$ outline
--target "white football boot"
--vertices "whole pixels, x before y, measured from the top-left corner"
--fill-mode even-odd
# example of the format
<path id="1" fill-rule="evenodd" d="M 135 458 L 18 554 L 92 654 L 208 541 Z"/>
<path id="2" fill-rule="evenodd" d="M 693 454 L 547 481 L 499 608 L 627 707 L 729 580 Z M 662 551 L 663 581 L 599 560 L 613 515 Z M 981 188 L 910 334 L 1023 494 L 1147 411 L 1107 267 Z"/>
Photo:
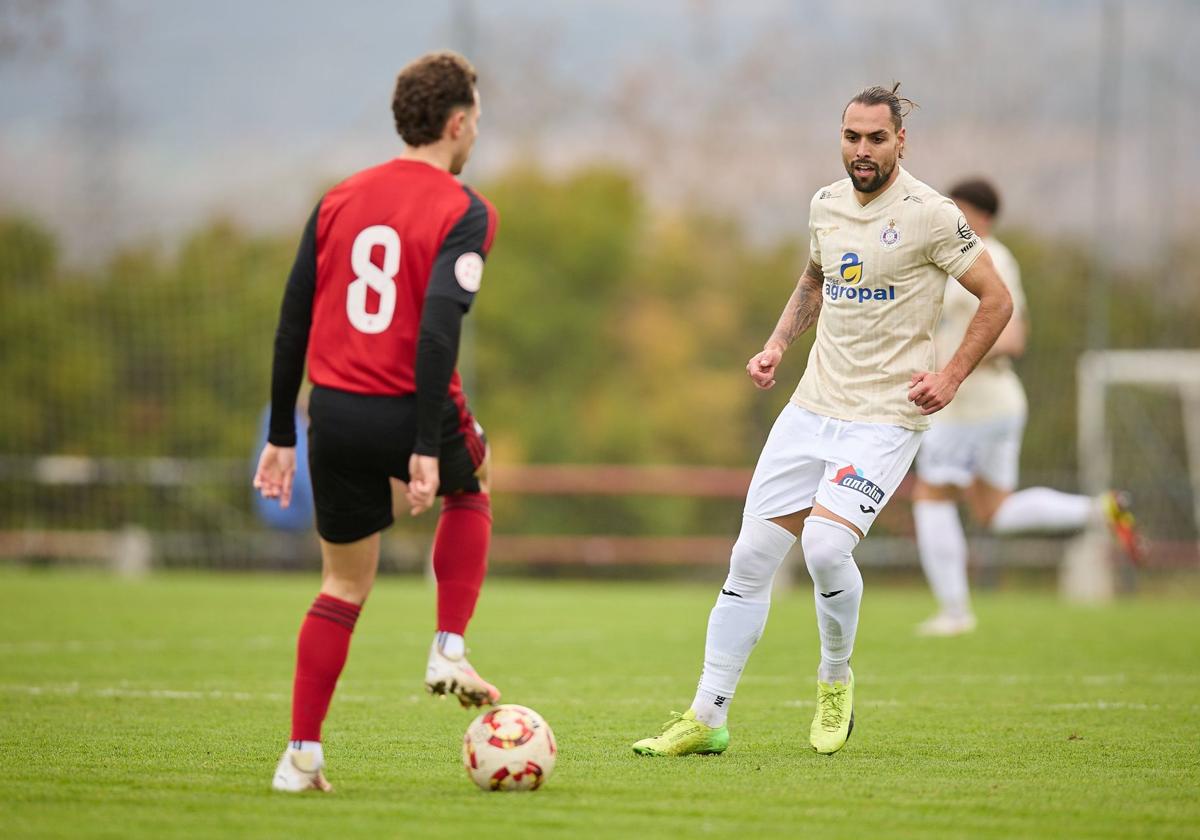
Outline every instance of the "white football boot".
<path id="1" fill-rule="evenodd" d="M 431 646 L 425 678 L 425 686 L 427 691 L 434 695 L 455 695 L 463 707 L 495 705 L 500 697 L 500 691 L 481 677 L 471 666 L 464 654 L 456 657 L 447 656 L 435 641 Z"/>
<path id="2" fill-rule="evenodd" d="M 977 622 L 973 614 L 955 615 L 944 613 L 940 613 L 916 626 L 918 636 L 935 637 L 948 637 L 966 634 L 975 631 Z"/>
<path id="3" fill-rule="evenodd" d="M 296 793 L 314 790 L 324 792 L 332 792 L 333 788 L 323 775 L 324 760 L 322 752 L 319 747 L 315 750 L 299 750 L 289 745 L 279 762 L 272 783 L 273 790 Z"/>

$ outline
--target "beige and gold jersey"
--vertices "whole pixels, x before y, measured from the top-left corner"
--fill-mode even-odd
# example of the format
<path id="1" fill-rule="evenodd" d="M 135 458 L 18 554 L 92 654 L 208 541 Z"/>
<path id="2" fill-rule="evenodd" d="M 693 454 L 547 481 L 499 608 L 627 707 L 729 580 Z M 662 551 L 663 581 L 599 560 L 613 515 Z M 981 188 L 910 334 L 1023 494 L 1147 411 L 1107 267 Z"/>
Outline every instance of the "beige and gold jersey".
<path id="1" fill-rule="evenodd" d="M 932 417 L 934 423 L 971 423 L 1025 415 L 1027 408 L 1025 393 L 1009 357 L 999 356 L 985 360 L 964 380 L 950 404 Z M 935 344 L 938 370 L 946 365 L 961 342 L 978 308 L 979 300 L 952 278 L 947 281 L 942 317 L 935 331 Z M 989 236 L 984 241 L 1000 276 L 1010 292 L 1013 302 L 1013 318 L 1025 318 L 1027 310 L 1018 265 L 1008 248 Z"/>
<path id="2" fill-rule="evenodd" d="M 906 398 L 914 372 L 935 370 L 934 330 L 942 311 L 947 275 L 961 276 L 985 248 L 954 203 L 902 169 L 893 184 L 864 207 L 859 204 L 849 177 L 816 192 L 810 207 L 810 258 L 821 267 L 824 278 L 822 306 L 816 328 L 816 337 L 804 374 L 791 401 L 815 413 L 844 420 L 891 424 L 914 430 L 928 429 L 929 420 Z"/>

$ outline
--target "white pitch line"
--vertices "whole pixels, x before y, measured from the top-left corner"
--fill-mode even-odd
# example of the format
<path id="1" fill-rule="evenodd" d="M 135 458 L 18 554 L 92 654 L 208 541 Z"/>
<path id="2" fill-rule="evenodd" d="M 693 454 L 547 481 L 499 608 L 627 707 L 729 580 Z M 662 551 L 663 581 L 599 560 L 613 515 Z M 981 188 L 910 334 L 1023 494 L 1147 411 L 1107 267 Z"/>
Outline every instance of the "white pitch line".
<path id="1" fill-rule="evenodd" d="M 72 696 L 138 699 L 205 701 L 210 700 L 231 700 L 241 702 L 287 702 L 291 696 L 282 693 L 215 690 L 185 690 L 165 688 L 142 689 L 123 686 L 81 686 L 78 682 L 46 685 L 0 684 L 0 692 L 33 696 Z M 338 701 L 359 703 L 378 702 L 388 699 L 381 696 L 346 693 L 339 693 L 334 696 Z"/>
<path id="2" fill-rule="evenodd" d="M 1156 711 L 1168 710 L 1173 711 L 1188 711 L 1193 713 L 1200 712 L 1200 705 L 1194 704 L 1150 704 L 1134 702 L 1101 700 L 1097 701 L 1070 703 L 1052 704 L 1046 707 L 1052 710 L 1075 711 Z"/>
<path id="3" fill-rule="evenodd" d="M 1135 703 L 1122 701 L 1099 701 L 1051 704 L 1047 709 L 1068 711 L 1085 710 L 1116 711 L 1125 710 L 1136 710 L 1140 711 L 1161 710 L 1163 706 L 1156 704 Z"/>
<path id="4" fill-rule="evenodd" d="M 197 701 L 225 701 L 267 703 L 285 703 L 291 698 L 284 693 L 232 691 L 218 689 L 204 690 L 186 690 L 166 688 L 134 688 L 126 686 L 83 686 L 76 682 L 44 685 L 0 684 L 0 692 L 38 697 L 74 696 L 104 698 Z M 1048 704 L 1044 709 L 1054 711 L 1158 711 L 1166 709 L 1200 711 L 1200 705 L 1179 706 L 1120 701 L 1099 700 L 1083 702 Z M 338 702 L 361 703 L 378 703 L 391 699 L 410 703 L 419 703 L 429 700 L 425 695 L 402 693 L 388 696 L 339 692 L 334 696 Z M 910 703 L 892 698 L 871 699 L 864 698 L 859 702 L 865 707 L 904 707 Z M 809 708 L 815 705 L 814 701 L 805 699 L 784 700 L 781 705 L 788 708 Z M 642 705 L 643 701 L 629 698 L 625 701 L 618 701 L 616 705 Z"/>
<path id="5" fill-rule="evenodd" d="M 878 707 L 902 707 L 910 704 L 904 701 L 889 698 L 883 699 L 865 699 L 859 698 L 855 701 L 857 705 L 869 708 Z M 808 708 L 815 707 L 817 701 L 804 699 L 784 700 L 781 705 L 790 708 Z"/>
<path id="6" fill-rule="evenodd" d="M 62 640 L 60 641 L 29 641 L 0 643 L 0 654 L 26 654 L 39 655 L 47 653 L 91 653 L 114 652 L 118 650 L 145 651 L 164 650 L 167 646 L 164 640 L 130 640 L 118 641 L 96 640 Z"/>
<path id="7" fill-rule="evenodd" d="M 1088 675 L 1060 674 L 948 674 L 932 675 L 925 673 L 913 672 L 911 676 L 894 674 L 881 676 L 868 673 L 857 677 L 863 685 L 875 685 L 892 683 L 899 684 L 934 681 L 945 683 L 973 684 L 1022 685 L 1040 683 L 1063 683 L 1087 685 L 1100 685 L 1123 684 L 1132 682 L 1145 683 L 1186 684 L 1200 683 L 1200 672 L 1180 673 L 1158 673 L 1132 676 L 1124 673 Z"/>
<path id="8" fill-rule="evenodd" d="M 232 650 L 264 650 L 281 648 L 294 649 L 296 642 L 295 635 L 282 636 L 257 636 L 242 638 L 198 638 L 167 640 L 161 639 L 85 640 L 28 640 L 0 642 L 0 655 L 9 654 L 41 655 L 48 653 L 68 653 L 89 654 L 127 651 L 136 652 L 150 652 L 182 649 L 223 651 Z M 409 645 L 422 650 L 428 645 L 428 636 L 402 632 L 381 637 L 356 639 L 355 645 L 357 649 L 387 645 L 391 649 L 398 644 Z"/>
<path id="9" fill-rule="evenodd" d="M 173 649 L 208 650 L 227 650 L 231 649 L 248 650 L 267 649 L 281 646 L 285 644 L 294 645 L 294 639 L 287 639 L 261 636 L 242 639 L 210 639 L 202 638 L 173 641 L 158 639 L 30 641 L 0 643 L 0 654 L 19 654 L 40 655 L 48 653 L 70 653 L 89 654 L 123 652 L 155 652 Z"/>

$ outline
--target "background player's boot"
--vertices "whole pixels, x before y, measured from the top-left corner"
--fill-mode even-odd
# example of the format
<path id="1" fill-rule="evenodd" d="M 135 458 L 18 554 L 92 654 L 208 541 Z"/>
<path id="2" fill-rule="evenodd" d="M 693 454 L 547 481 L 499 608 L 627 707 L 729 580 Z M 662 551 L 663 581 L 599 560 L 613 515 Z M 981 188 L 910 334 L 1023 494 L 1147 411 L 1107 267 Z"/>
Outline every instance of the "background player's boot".
<path id="1" fill-rule="evenodd" d="M 845 744 L 853 729 L 854 718 L 853 709 L 854 675 L 851 670 L 848 682 L 825 683 L 818 680 L 818 696 L 816 712 L 810 728 L 810 741 L 814 749 L 820 754 L 831 754 L 841 749 Z"/>
<path id="2" fill-rule="evenodd" d="M 947 637 L 970 633 L 976 629 L 976 618 L 970 613 L 959 615 L 942 612 L 928 619 L 917 626 L 916 635 L 934 637 Z"/>
<path id="3" fill-rule="evenodd" d="M 273 790 L 296 793 L 314 790 L 322 792 L 332 792 L 333 788 L 323 775 L 323 757 L 318 751 L 295 749 L 289 746 L 285 751 L 277 767 L 272 783 Z"/>
<path id="4" fill-rule="evenodd" d="M 463 707 L 493 705 L 498 701 L 501 695 L 499 690 L 481 677 L 471 666 L 464 655 L 456 657 L 447 656 L 440 648 L 435 640 L 430 651 L 425 680 L 425 688 L 433 695 L 455 695 Z"/>
<path id="5" fill-rule="evenodd" d="M 671 718 L 664 724 L 660 735 L 636 741 L 632 748 L 636 754 L 646 756 L 679 756 L 693 754 L 705 755 L 722 753 L 727 749 L 729 742 L 729 734 L 726 726 L 714 728 L 706 725 L 696 720 L 694 711 L 690 710 L 683 714 L 673 713 Z"/>
<path id="6" fill-rule="evenodd" d="M 1143 562 L 1144 555 L 1141 537 L 1133 514 L 1130 507 L 1131 501 L 1129 494 L 1123 491 L 1108 491 L 1100 498 L 1105 520 L 1116 539 L 1132 564 L 1140 566 Z"/>

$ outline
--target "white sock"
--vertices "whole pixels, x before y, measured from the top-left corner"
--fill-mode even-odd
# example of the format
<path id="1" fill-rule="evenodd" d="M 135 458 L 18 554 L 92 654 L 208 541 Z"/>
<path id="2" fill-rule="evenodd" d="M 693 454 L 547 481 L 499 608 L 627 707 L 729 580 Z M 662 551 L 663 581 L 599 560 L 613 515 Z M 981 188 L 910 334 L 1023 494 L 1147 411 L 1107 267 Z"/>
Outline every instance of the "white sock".
<path id="1" fill-rule="evenodd" d="M 862 577 L 851 553 L 860 538 L 851 528 L 823 517 L 810 515 L 806 520 L 801 538 L 806 565 L 814 582 L 814 598 L 821 644 L 821 661 L 818 677 L 822 682 L 845 681 L 849 679 L 849 663 L 856 633 L 863 588 Z"/>
<path id="2" fill-rule="evenodd" d="M 708 726 L 716 728 L 725 725 L 731 696 L 721 695 L 698 688 L 696 696 L 691 707 L 695 714 L 698 721 Z"/>
<path id="3" fill-rule="evenodd" d="M 318 741 L 292 740 L 288 742 L 290 748 L 301 752 L 310 752 L 316 754 L 317 762 L 317 766 L 323 766 L 323 752 L 321 742 Z"/>
<path id="4" fill-rule="evenodd" d="M 703 672 L 692 709 L 700 721 L 713 727 L 725 724 L 729 703 L 735 692 L 739 678 L 754 647 L 763 632 L 769 611 L 772 579 L 797 538 L 781 526 L 756 516 L 744 514 L 741 531 L 731 553 L 730 571 L 710 616 L 707 633 Z"/>
<path id="5" fill-rule="evenodd" d="M 958 617 L 966 617 L 970 612 L 967 573 L 967 543 L 956 505 L 953 501 L 921 501 L 913 502 L 913 512 L 921 565 L 942 613 Z"/>
<path id="6" fill-rule="evenodd" d="M 1082 531 L 1088 524 L 1096 507 L 1095 500 L 1087 496 L 1065 493 L 1045 487 L 1034 487 L 1013 493 L 1005 499 L 996 512 L 990 524 L 992 532 L 999 535 L 1030 531 Z"/>
<path id="7" fill-rule="evenodd" d="M 465 653 L 465 640 L 462 635 L 439 630 L 435 635 L 436 645 L 443 655 L 452 659 L 457 659 L 462 657 Z"/>

